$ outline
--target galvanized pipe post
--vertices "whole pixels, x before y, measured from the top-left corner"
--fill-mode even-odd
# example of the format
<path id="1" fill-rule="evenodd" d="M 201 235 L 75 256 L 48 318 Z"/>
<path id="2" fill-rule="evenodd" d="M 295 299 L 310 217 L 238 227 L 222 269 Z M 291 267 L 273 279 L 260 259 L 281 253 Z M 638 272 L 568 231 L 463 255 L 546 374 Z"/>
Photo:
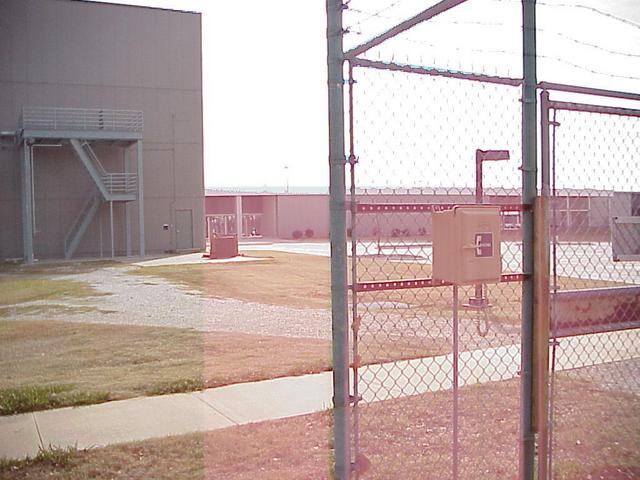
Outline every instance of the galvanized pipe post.
<path id="1" fill-rule="evenodd" d="M 453 428 L 452 451 L 452 476 L 453 480 L 459 480 L 459 323 L 458 312 L 459 294 L 458 285 L 453 284 L 453 303 L 452 308 L 453 314 L 452 329 L 453 345 L 452 352 L 453 414 Z"/>
<path id="2" fill-rule="evenodd" d="M 349 135 L 349 153 L 348 162 L 350 166 L 350 182 L 351 258 L 351 282 L 353 286 L 351 290 L 352 346 L 353 402 L 352 419 L 354 456 L 358 459 L 359 449 L 359 387 L 358 370 L 360 366 L 359 339 L 360 317 L 358 313 L 358 295 L 356 287 L 358 279 L 358 273 L 357 268 L 358 264 L 357 249 L 358 244 L 357 229 L 357 195 L 355 175 L 355 167 L 357 163 L 357 158 L 355 154 L 354 125 L 354 95 L 353 88 L 355 81 L 353 77 L 353 67 L 350 61 L 348 67 L 348 101 L 349 109 L 348 113 Z M 354 474 L 355 478 L 359 478 L 358 465 L 356 461 Z"/>
<path id="3" fill-rule="evenodd" d="M 326 0 L 327 22 L 328 109 L 329 135 L 330 201 L 330 224 L 332 323 L 333 393 L 334 409 L 333 413 L 334 445 L 334 477 L 338 480 L 348 480 L 351 475 L 350 431 L 349 410 L 350 406 L 349 383 L 349 341 L 347 287 L 346 214 L 345 152 L 344 137 L 343 52 L 342 0 Z"/>
<path id="4" fill-rule="evenodd" d="M 534 267 L 534 221 L 532 208 L 537 192 L 537 149 L 536 48 L 536 0 L 522 0 L 523 30 L 523 63 L 522 128 L 522 203 L 529 208 L 523 212 L 522 230 L 523 238 L 523 271 L 526 275 L 522 285 L 521 365 L 521 400 L 520 451 L 520 478 L 524 480 L 532 480 L 534 476 L 535 440 L 532 424 L 532 373 L 533 351 L 534 287 L 532 276 Z"/>
<path id="5" fill-rule="evenodd" d="M 475 155 L 476 169 L 476 185 L 475 198 L 476 204 L 483 204 L 483 152 L 477 148 Z M 477 306 L 483 308 L 487 306 L 488 300 L 483 298 L 483 284 L 475 284 L 475 298 L 469 300 L 469 304 L 477 303 Z"/>
<path id="6" fill-rule="evenodd" d="M 482 153 L 480 150 L 476 150 L 476 203 L 479 205 L 483 203 L 483 199 L 484 193 L 482 190 Z M 476 284 L 475 291 L 476 300 L 483 306 L 484 300 L 482 297 L 482 284 Z"/>
<path id="7" fill-rule="evenodd" d="M 22 210 L 23 257 L 24 264 L 32 264 L 34 261 L 34 251 L 33 244 L 34 226 L 33 217 L 34 207 L 33 176 L 33 170 L 31 141 L 26 139 L 23 142 L 23 156 L 21 164 L 22 182 L 21 196 Z"/>
<path id="8" fill-rule="evenodd" d="M 533 404 L 534 428 L 538 436 L 538 480 L 548 480 L 547 468 L 548 442 L 549 438 L 548 433 L 548 391 L 550 304 L 549 292 L 550 286 L 549 263 L 549 231 L 548 216 L 550 185 L 549 112 L 549 94 L 546 90 L 540 93 L 541 113 L 541 195 L 536 200 L 534 211 L 535 219 L 535 257 L 534 280 L 535 308 L 534 342 L 533 387 L 534 400 Z"/>

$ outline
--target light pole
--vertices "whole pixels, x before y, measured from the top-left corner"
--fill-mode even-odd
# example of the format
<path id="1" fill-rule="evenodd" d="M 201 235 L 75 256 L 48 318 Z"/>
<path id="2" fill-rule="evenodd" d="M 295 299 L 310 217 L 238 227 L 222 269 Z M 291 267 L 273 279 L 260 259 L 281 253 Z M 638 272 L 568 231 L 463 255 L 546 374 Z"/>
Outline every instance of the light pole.
<path id="1" fill-rule="evenodd" d="M 475 154 L 476 170 L 476 183 L 475 196 L 476 204 L 483 204 L 483 161 L 502 161 L 510 159 L 510 155 L 508 150 L 483 150 L 477 149 Z M 481 309 L 489 306 L 488 299 L 483 294 L 483 284 L 476 284 L 474 297 L 469 298 L 468 304 L 464 306 Z"/>
<path id="2" fill-rule="evenodd" d="M 290 166 L 286 165 L 284 166 L 286 181 L 285 193 L 289 193 L 289 170 L 288 172 L 289 167 Z"/>

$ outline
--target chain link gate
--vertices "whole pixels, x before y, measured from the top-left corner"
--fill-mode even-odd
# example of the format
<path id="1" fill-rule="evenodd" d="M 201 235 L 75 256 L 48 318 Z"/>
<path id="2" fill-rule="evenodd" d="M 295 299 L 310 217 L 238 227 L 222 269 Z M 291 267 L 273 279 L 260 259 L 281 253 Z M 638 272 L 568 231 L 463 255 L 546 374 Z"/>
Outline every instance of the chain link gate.
<path id="1" fill-rule="evenodd" d="M 514 478 L 519 467 L 521 282 L 523 278 L 522 251 L 521 79 L 445 71 L 390 61 L 376 48 L 349 59 L 347 72 L 349 125 L 350 213 L 348 234 L 351 238 L 351 310 L 353 385 L 352 433 L 355 463 L 354 478 Z M 497 205 L 501 212 L 502 278 L 498 283 L 459 286 L 433 279 L 433 214 L 460 205 L 480 204 Z"/>
<path id="2" fill-rule="evenodd" d="M 354 391 L 354 442 L 357 458 L 372 465 L 368 478 L 475 478 L 485 475 L 494 478 L 518 470 L 519 383 L 517 377 L 520 354 L 520 286 L 522 267 L 520 172 L 520 87 L 395 71 L 353 63 L 351 87 L 354 118 L 351 163 L 351 248 Z M 489 285 L 460 287 L 458 302 L 452 285 L 432 280 L 432 213 L 475 202 L 500 205 L 502 212 L 502 283 Z M 509 160 L 484 167 L 485 179 L 500 174 L 500 187 L 486 186 L 480 198 L 476 198 L 476 149 L 491 147 L 511 152 Z M 376 113 L 414 102 L 427 105 L 426 99 L 437 95 L 443 102 L 423 112 L 405 108 L 404 116 L 392 115 L 393 120 L 382 120 Z M 464 118 L 472 115 L 483 127 L 467 133 Z M 361 94 L 377 85 L 393 96 Z M 507 105 L 507 115 L 496 118 L 495 104 Z M 385 166 L 393 177 L 379 178 Z M 453 311 L 459 309 L 458 319 L 454 324 Z"/>
<path id="3" fill-rule="evenodd" d="M 550 137 L 549 146 L 542 154 L 550 157 L 550 203 L 548 213 L 551 243 L 551 361 L 549 427 L 549 478 L 593 478 L 634 479 L 640 476 L 640 285 L 640 110 L 552 100 L 548 91 L 541 92 L 542 128 Z M 606 98 L 595 96 L 593 102 L 606 103 Z"/>
<path id="4" fill-rule="evenodd" d="M 347 235 L 350 239 L 349 300 L 350 343 L 351 381 L 347 397 L 341 392 L 352 424 L 335 435 L 342 441 L 350 433 L 349 447 L 335 451 L 348 478 L 527 478 L 534 478 L 533 458 L 537 457 L 536 479 L 638 478 L 640 434 L 638 380 L 640 297 L 638 259 L 640 255 L 640 200 L 638 110 L 564 102 L 549 99 L 549 90 L 560 96 L 593 95 L 639 102 L 640 95 L 535 81 L 535 1 L 505 2 L 502 12 L 522 7 L 523 73 L 513 75 L 499 62 L 493 69 L 471 65 L 440 67 L 437 57 L 424 61 L 413 45 L 440 48 L 439 38 L 453 25 L 484 25 L 477 9 L 468 21 L 439 22 L 439 16 L 466 2 L 482 10 L 483 1 L 444 0 L 415 15 L 395 15 L 390 11 L 405 1 L 368 3 L 352 0 L 339 6 L 346 14 L 357 13 L 346 32 L 363 35 L 367 21 L 382 21 L 382 33 L 344 50 L 348 144 L 346 148 L 349 177 Z M 494 205 L 500 213 L 499 239 L 502 275 L 494 281 L 456 284 L 434 278 L 434 215 L 461 205 Z M 541 140 L 532 129 L 536 86 L 541 95 Z M 476 244 L 462 248 L 480 248 L 485 239 L 476 235 Z M 538 139 L 542 158 L 535 159 Z"/>

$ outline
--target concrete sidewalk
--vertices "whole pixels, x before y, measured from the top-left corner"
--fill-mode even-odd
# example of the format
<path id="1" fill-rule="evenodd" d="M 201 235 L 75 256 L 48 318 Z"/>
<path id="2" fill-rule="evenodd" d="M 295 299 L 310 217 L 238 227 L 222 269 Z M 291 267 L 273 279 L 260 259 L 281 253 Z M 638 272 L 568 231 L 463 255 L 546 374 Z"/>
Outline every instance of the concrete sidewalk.
<path id="1" fill-rule="evenodd" d="M 332 404 L 332 372 L 231 385 L 187 394 L 176 394 L 154 397 L 142 397 L 90 406 L 65 408 L 4 417 L 0 417 L 0 458 L 18 458 L 36 455 L 40 446 L 76 446 L 80 449 L 215 429 L 311 413 L 328 409 Z M 361 393 L 366 403 L 443 390 L 452 389 L 452 358 L 451 354 L 362 367 L 359 371 Z M 640 331 L 629 330 L 561 339 L 561 348 L 556 365 L 557 370 L 570 369 L 640 358 Z M 520 355 L 519 344 L 460 353 L 460 386 L 515 378 L 518 374 Z M 598 351 L 598 356 L 589 355 L 596 343 L 609 346 L 606 351 Z"/>
<path id="2" fill-rule="evenodd" d="M 141 397 L 89 406 L 73 407 L 0 417 L 0 458 L 20 458 L 37 454 L 40 446 L 76 446 L 80 449 L 103 446 L 111 444 L 210 430 L 310 413 L 331 408 L 332 376 L 331 371 L 321 374 L 282 378 L 251 383 L 245 383 L 210 389 L 198 392 L 150 397 Z"/>

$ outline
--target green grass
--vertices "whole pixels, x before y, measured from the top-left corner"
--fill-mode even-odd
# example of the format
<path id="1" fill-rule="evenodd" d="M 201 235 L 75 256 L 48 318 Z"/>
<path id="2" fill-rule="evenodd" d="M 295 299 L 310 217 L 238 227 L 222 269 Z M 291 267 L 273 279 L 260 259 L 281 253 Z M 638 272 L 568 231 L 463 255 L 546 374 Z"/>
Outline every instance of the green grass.
<path id="1" fill-rule="evenodd" d="M 7 306 L 36 301 L 47 301 L 64 298 L 83 298 L 104 295 L 86 282 L 63 279 L 52 279 L 39 277 L 10 275 L 12 276 L 0 277 L 0 306 Z"/>
<path id="2" fill-rule="evenodd" d="M 16 305 L 5 307 L 0 307 L 0 318 L 5 317 L 28 315 L 33 316 L 69 315 L 97 312 L 98 313 L 114 313 L 110 310 L 100 309 L 94 306 L 64 305 L 51 303 L 45 304 Z"/>
<path id="3" fill-rule="evenodd" d="M 0 459 L 0 474 L 18 471 L 37 465 L 54 468 L 63 468 L 69 466 L 74 456 L 78 454 L 78 447 L 59 447 L 50 445 L 46 448 L 39 447 L 38 453 L 33 457 L 28 457 L 24 459 Z"/>
<path id="4" fill-rule="evenodd" d="M 10 388 L 0 389 L 0 415 L 10 415 L 48 409 L 70 406 L 90 405 L 91 404 L 101 403 L 109 400 L 109 392 L 88 392 L 76 391 L 74 385 L 70 384 L 39 385 L 27 385 L 15 388 Z"/>
<path id="5" fill-rule="evenodd" d="M 160 383 L 153 386 L 147 391 L 147 395 L 161 395 L 179 393 L 191 392 L 204 389 L 205 387 L 203 380 L 200 378 L 187 378 L 185 379 L 181 379 Z"/>
<path id="6" fill-rule="evenodd" d="M 86 260 L 84 261 L 48 261 L 38 262 L 31 265 L 26 265 L 20 262 L 6 261 L 0 262 L 0 274 L 9 273 L 47 275 L 65 275 L 91 272 L 103 268 L 120 266 L 124 263 L 110 260 Z"/>

